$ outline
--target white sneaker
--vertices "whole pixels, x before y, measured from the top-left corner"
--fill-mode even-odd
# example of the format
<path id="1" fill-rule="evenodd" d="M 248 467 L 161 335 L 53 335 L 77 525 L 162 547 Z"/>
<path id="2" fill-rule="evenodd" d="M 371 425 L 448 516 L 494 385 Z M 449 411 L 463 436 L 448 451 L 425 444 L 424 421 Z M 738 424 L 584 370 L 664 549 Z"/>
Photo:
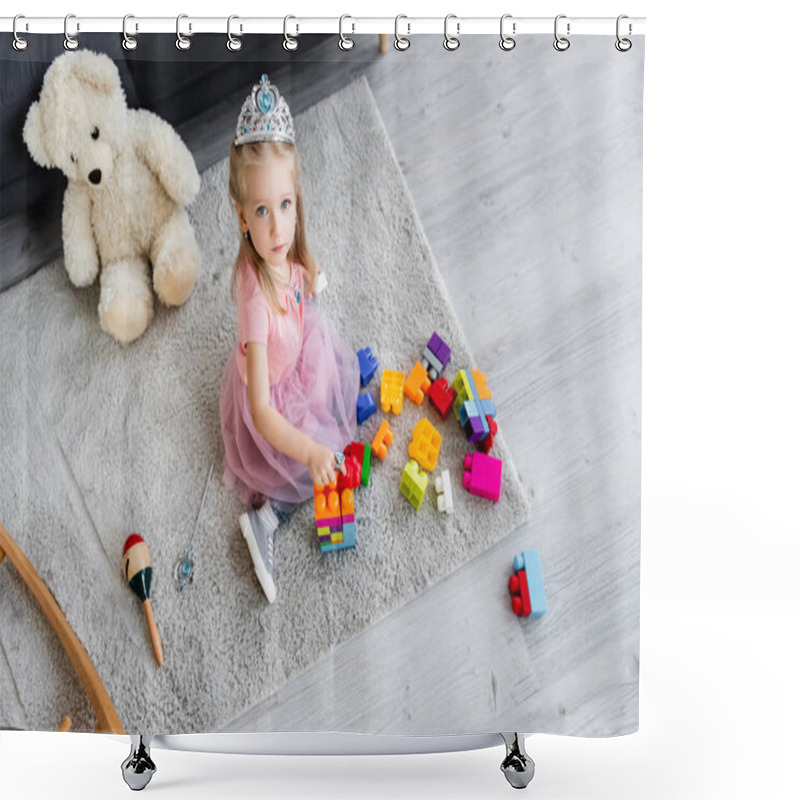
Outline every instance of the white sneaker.
<path id="1" fill-rule="evenodd" d="M 278 520 L 267 504 L 266 509 L 252 510 L 243 513 L 239 518 L 239 522 L 244 538 L 247 543 L 259 582 L 269 602 L 274 602 L 276 597 L 276 588 L 274 580 L 274 557 L 273 552 L 274 534 L 278 524 Z"/>

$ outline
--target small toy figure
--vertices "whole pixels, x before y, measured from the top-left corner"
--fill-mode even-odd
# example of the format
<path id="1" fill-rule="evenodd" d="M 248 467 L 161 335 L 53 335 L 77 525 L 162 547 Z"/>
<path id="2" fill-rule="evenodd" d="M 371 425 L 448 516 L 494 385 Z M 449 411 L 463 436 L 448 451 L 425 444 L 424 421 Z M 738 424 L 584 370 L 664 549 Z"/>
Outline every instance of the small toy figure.
<path id="1" fill-rule="evenodd" d="M 164 658 L 161 638 L 154 617 L 150 599 L 150 590 L 152 578 L 152 559 L 147 545 L 141 536 L 134 533 L 126 539 L 123 549 L 123 573 L 130 587 L 143 603 L 154 653 L 158 666 L 162 666 Z"/>
<path id="2" fill-rule="evenodd" d="M 513 563 L 514 574 L 509 578 L 509 590 L 512 596 L 512 609 L 517 616 L 540 618 L 547 612 L 547 604 L 544 590 L 541 566 L 538 550 L 531 549 L 515 556 Z"/>

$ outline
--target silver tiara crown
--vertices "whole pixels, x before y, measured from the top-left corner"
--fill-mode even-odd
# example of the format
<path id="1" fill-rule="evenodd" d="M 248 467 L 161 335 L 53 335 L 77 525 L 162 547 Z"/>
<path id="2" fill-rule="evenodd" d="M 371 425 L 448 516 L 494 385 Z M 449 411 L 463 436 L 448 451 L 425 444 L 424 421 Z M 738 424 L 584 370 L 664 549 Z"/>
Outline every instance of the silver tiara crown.
<path id="1" fill-rule="evenodd" d="M 293 120 L 288 106 L 275 85 L 269 82 L 268 76 L 263 74 L 260 83 L 255 85 L 243 105 L 238 119 L 235 142 L 236 146 L 248 143 L 269 141 L 295 143 L 295 136 Z"/>

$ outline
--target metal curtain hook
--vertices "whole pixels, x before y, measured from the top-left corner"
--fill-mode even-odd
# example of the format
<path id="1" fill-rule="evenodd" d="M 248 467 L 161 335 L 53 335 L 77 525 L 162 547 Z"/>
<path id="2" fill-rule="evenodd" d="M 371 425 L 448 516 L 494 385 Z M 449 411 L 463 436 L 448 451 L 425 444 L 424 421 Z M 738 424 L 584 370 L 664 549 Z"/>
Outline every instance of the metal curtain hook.
<path id="1" fill-rule="evenodd" d="M 406 51 L 410 46 L 410 40 L 407 38 L 399 36 L 399 23 L 400 19 L 407 19 L 407 15 L 398 15 L 395 20 L 395 38 L 394 47 L 399 51 Z M 407 23 L 408 35 L 410 35 L 410 23 Z"/>
<path id="2" fill-rule="evenodd" d="M 124 15 L 122 26 L 122 46 L 125 50 L 130 51 L 135 50 L 138 45 L 137 39 L 128 35 L 127 30 L 127 21 L 130 19 L 135 19 L 134 15 L 130 14 Z M 135 28 L 138 32 L 138 24 L 136 24 Z"/>
<path id="3" fill-rule="evenodd" d="M 354 40 L 344 36 L 343 29 L 343 24 L 345 19 L 352 19 L 351 15 L 345 14 L 340 17 L 339 26 L 339 31 L 340 39 L 338 44 L 341 50 L 348 51 L 354 47 Z M 352 25 L 352 32 L 355 33 L 355 22 Z"/>
<path id="4" fill-rule="evenodd" d="M 13 46 L 15 50 L 22 51 L 26 49 L 28 45 L 27 40 L 19 36 L 17 32 L 17 22 L 21 19 L 25 19 L 25 15 L 17 14 L 13 20 Z M 27 32 L 28 26 L 26 22 L 25 27 Z"/>
<path id="5" fill-rule="evenodd" d="M 460 40 L 455 36 L 450 36 L 448 32 L 448 24 L 450 19 L 457 19 L 456 14 L 449 14 L 445 17 L 444 28 L 444 39 L 443 46 L 449 51 L 454 51 L 458 49 L 460 45 Z M 457 22 L 456 29 L 456 34 L 460 33 L 460 23 Z"/>
<path id="6" fill-rule="evenodd" d="M 570 46 L 570 40 L 559 35 L 558 28 L 559 20 L 568 18 L 563 14 L 556 15 L 554 26 L 554 36 L 555 34 L 554 48 L 561 52 L 566 51 Z M 568 21 L 567 26 L 567 35 L 570 35 L 570 24 Z"/>
<path id="7" fill-rule="evenodd" d="M 76 14 L 66 14 L 64 22 L 64 48 L 71 51 L 76 50 L 79 44 L 77 38 L 71 36 L 68 31 L 68 23 L 71 18 L 76 18 Z M 79 31 L 79 23 L 76 23 L 76 31 Z"/>
<path id="8" fill-rule="evenodd" d="M 289 36 L 287 28 L 289 20 L 296 20 L 296 17 L 289 15 L 284 18 L 284 39 L 283 46 L 286 51 L 295 51 L 298 47 L 298 39 Z M 296 33 L 299 33 L 299 24 L 296 27 Z"/>
<path id="9" fill-rule="evenodd" d="M 628 15 L 621 15 L 617 18 L 616 27 L 616 36 L 617 40 L 615 44 L 616 49 L 621 52 L 626 52 L 631 49 L 632 43 L 630 39 L 626 38 L 621 38 L 620 33 L 620 24 L 623 19 L 629 19 Z M 628 33 L 632 34 L 632 26 L 629 22 L 628 27 Z"/>
<path id="10" fill-rule="evenodd" d="M 501 17 L 500 24 L 500 41 L 499 45 L 502 50 L 507 51 L 513 50 L 517 43 L 514 38 L 505 34 L 504 31 L 504 24 L 506 19 L 512 18 L 512 14 L 505 14 Z M 516 23 L 512 23 L 512 32 L 516 34 Z"/>
<path id="11" fill-rule="evenodd" d="M 176 20 L 176 33 L 177 37 L 176 42 L 176 47 L 180 50 L 184 51 L 189 49 L 191 46 L 191 40 L 183 35 L 180 30 L 181 19 L 188 18 L 188 14 L 179 14 Z M 191 33 L 191 22 L 189 25 L 189 30 Z"/>
<path id="12" fill-rule="evenodd" d="M 227 29 L 228 40 L 227 43 L 227 48 L 232 52 L 239 51 L 242 47 L 242 39 L 233 36 L 231 32 L 231 24 L 233 20 L 239 19 L 239 17 L 235 15 L 228 16 Z M 243 27 L 240 24 L 240 33 Z"/>

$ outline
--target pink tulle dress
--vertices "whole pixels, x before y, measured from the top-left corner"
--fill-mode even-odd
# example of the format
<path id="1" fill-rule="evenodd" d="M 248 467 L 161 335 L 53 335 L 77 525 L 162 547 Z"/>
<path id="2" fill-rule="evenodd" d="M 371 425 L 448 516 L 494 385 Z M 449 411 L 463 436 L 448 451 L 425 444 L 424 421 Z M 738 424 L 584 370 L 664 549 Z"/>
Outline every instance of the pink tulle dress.
<path id="1" fill-rule="evenodd" d="M 266 343 L 270 378 L 270 403 L 294 426 L 335 452 L 340 451 L 355 438 L 357 400 L 360 382 L 359 360 L 350 346 L 345 343 L 316 304 L 307 300 L 303 287 L 304 269 L 296 262 L 291 265 L 291 282 L 295 287 L 278 287 L 279 299 L 288 313 L 281 316 L 269 306 L 252 266 L 246 261 L 237 276 L 237 308 L 238 342 L 225 367 L 221 383 L 220 400 L 221 427 L 225 450 L 224 482 L 247 504 L 260 505 L 268 499 L 297 504 L 313 497 L 313 483 L 306 466 L 273 448 L 257 431 L 252 420 L 247 392 L 245 343 L 252 341 Z"/>

